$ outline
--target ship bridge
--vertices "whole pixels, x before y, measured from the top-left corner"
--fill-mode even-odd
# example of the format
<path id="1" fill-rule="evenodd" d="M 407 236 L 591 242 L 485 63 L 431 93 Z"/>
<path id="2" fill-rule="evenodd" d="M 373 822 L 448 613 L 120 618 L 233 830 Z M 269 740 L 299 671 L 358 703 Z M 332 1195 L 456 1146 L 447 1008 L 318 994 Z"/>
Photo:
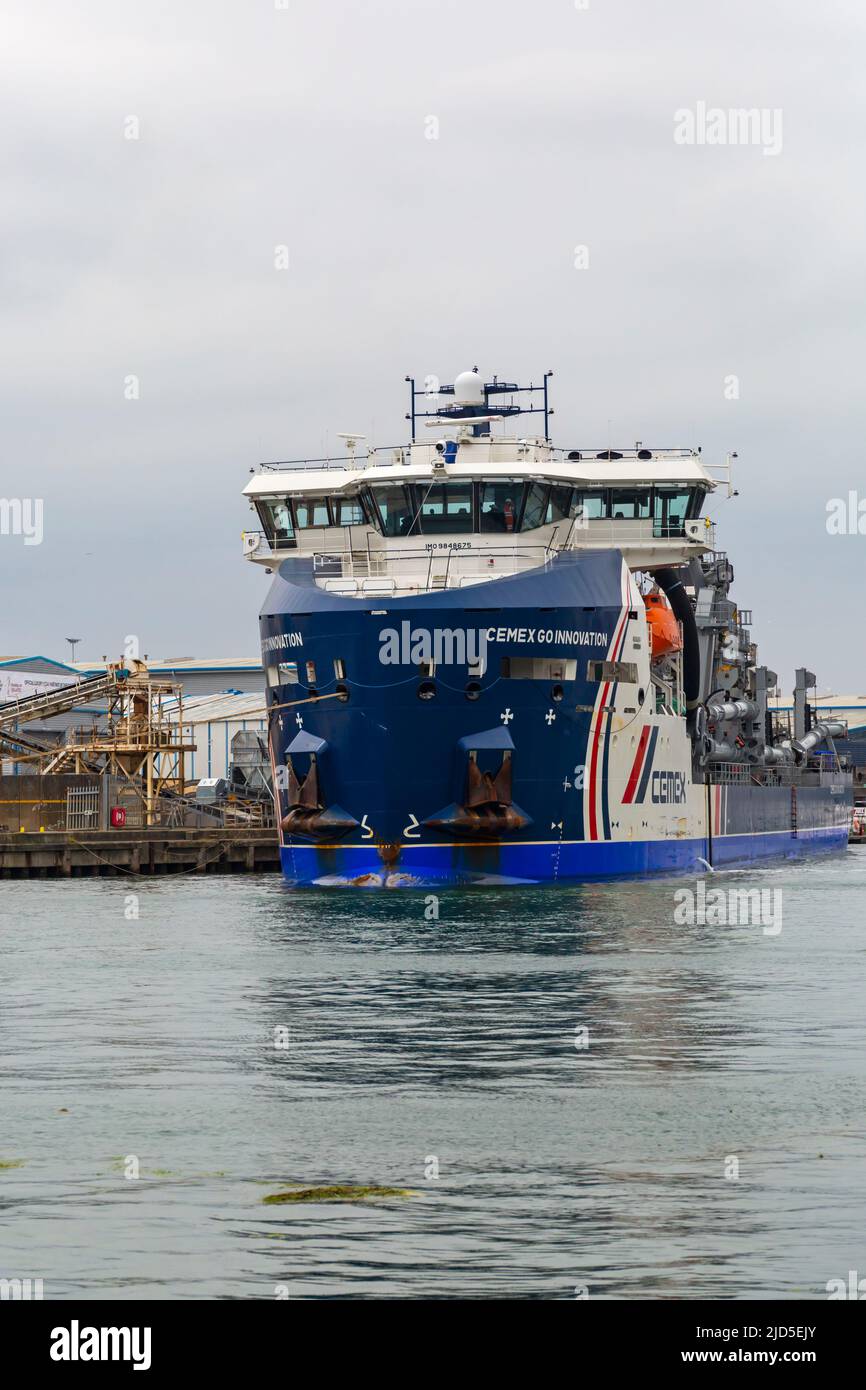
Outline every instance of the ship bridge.
<path id="1" fill-rule="evenodd" d="M 549 439 L 548 373 L 539 387 L 484 381 L 473 371 L 438 389 L 431 411 L 419 410 L 418 397 L 429 405 L 429 391 L 418 392 L 411 378 L 411 441 L 398 447 L 360 449 L 361 436 L 347 436 L 347 453 L 340 458 L 291 460 L 262 464 L 244 489 L 260 525 L 243 533 L 244 554 L 251 560 L 274 570 L 287 555 L 310 556 L 317 581 L 324 589 L 349 596 L 409 593 L 468 586 L 548 564 L 561 550 L 618 548 L 633 570 L 680 564 L 715 547 L 712 523 L 702 515 L 705 498 L 717 485 L 698 450 L 678 448 L 559 448 Z M 504 433 L 515 415 L 544 415 L 544 434 L 533 437 Z M 537 407 L 514 400 L 524 393 L 540 393 L 544 403 Z M 419 427 L 436 432 L 431 438 L 417 438 Z"/>

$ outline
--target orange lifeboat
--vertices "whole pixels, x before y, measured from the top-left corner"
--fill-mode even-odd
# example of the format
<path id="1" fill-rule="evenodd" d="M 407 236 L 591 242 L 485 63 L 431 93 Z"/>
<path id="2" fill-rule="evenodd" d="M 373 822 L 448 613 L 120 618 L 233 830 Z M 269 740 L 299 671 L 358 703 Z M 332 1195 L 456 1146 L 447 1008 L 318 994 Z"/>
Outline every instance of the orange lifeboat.
<path id="1" fill-rule="evenodd" d="M 662 593 L 656 592 L 644 596 L 647 620 L 651 631 L 652 649 L 652 659 L 655 660 L 671 652 L 682 650 L 683 643 L 679 625 L 667 599 Z"/>

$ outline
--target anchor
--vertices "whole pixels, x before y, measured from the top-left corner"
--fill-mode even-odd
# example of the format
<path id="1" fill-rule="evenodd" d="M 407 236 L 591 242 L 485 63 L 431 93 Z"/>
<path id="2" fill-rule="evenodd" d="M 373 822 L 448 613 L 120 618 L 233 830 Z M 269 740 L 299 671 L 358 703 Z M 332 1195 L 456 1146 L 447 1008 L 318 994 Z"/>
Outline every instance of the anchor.
<path id="1" fill-rule="evenodd" d="M 474 837 L 494 837 L 518 831 L 531 823 L 531 817 L 513 802 L 512 787 L 514 745 L 507 728 L 501 726 L 460 740 L 457 747 L 467 760 L 462 802 L 453 803 L 422 822 L 432 830 L 464 834 Z M 482 769 L 478 760 L 478 752 L 497 750 L 501 753 L 500 766 L 493 772 Z"/>
<path id="2" fill-rule="evenodd" d="M 327 741 L 300 730 L 286 750 L 287 785 L 285 790 L 287 813 L 281 817 L 280 824 L 283 831 L 315 838 L 340 837 L 358 827 L 359 822 L 337 804 L 327 806 L 320 782 L 319 760 L 328 748 Z M 299 776 L 294 760 L 299 756 L 309 756 L 309 766 L 305 774 Z"/>

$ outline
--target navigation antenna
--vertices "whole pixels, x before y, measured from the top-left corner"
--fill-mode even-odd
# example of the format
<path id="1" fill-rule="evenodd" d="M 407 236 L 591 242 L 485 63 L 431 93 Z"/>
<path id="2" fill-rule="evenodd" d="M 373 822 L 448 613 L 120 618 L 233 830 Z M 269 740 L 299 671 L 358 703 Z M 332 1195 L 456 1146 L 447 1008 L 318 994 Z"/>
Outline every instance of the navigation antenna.
<path id="1" fill-rule="evenodd" d="M 366 441 L 366 436 L 358 433 L 345 433 L 337 432 L 338 438 L 343 438 L 346 442 L 346 446 L 353 468 L 356 462 L 355 455 L 356 448 L 359 441 Z"/>
<path id="2" fill-rule="evenodd" d="M 468 388 L 473 385 L 470 379 L 477 374 L 477 367 L 470 373 L 462 373 L 454 383 L 438 385 L 436 391 L 432 392 L 425 388 L 416 389 L 415 378 L 407 375 L 405 379 L 410 389 L 410 408 L 405 417 L 411 424 L 411 440 L 416 443 L 416 429 L 418 420 L 438 422 L 443 425 L 457 421 L 471 428 L 476 437 L 490 436 L 489 423 L 491 419 L 527 414 L 544 414 L 544 441 L 550 443 L 549 417 L 555 413 L 549 403 L 549 380 L 553 373 L 547 370 L 543 375 L 541 385 L 520 386 L 516 383 L 500 381 L 496 375 L 487 383 L 479 377 L 471 393 Z M 451 398 L 453 403 L 441 404 L 438 409 L 425 411 L 416 409 L 416 401 L 420 396 L 429 401 L 431 395 Z M 516 402 L 513 397 L 528 396 L 530 401 L 525 405 Z M 508 402 L 497 401 L 491 405 L 491 397 L 501 398 L 507 396 Z M 541 396 L 542 404 L 535 404 L 536 393 Z"/>

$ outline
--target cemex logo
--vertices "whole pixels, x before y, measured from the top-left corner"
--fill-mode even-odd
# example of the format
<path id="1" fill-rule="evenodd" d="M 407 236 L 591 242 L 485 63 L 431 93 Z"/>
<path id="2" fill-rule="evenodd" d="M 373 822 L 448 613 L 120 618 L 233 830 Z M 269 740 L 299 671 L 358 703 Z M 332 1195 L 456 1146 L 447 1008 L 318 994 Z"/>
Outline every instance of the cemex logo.
<path id="1" fill-rule="evenodd" d="M 653 773 L 651 785 L 651 799 L 653 803 L 662 804 L 680 804 L 686 801 L 686 784 L 685 773 L 661 770 Z"/>
<path id="2" fill-rule="evenodd" d="M 687 794 L 685 773 L 665 770 L 653 771 L 653 763 L 659 732 L 658 726 L 643 725 L 634 760 L 622 799 L 623 804 L 643 804 L 649 788 L 651 802 L 658 804 L 679 804 L 686 801 Z"/>

